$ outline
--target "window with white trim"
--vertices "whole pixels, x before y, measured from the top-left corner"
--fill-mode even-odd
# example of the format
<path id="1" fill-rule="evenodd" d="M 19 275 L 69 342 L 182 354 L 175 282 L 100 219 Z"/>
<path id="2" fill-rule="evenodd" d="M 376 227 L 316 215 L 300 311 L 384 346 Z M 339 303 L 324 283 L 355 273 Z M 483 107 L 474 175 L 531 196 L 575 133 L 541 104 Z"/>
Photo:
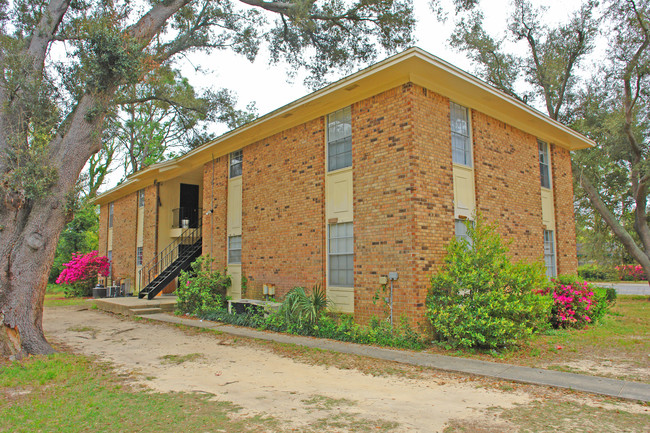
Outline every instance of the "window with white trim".
<path id="1" fill-rule="evenodd" d="M 144 189 L 142 189 L 138 191 L 138 204 L 140 208 L 143 208 L 145 204 L 145 193 Z"/>
<path id="2" fill-rule="evenodd" d="M 353 287 L 354 283 L 353 270 L 353 222 L 333 224 L 329 224 L 329 271 L 328 273 L 330 286 Z"/>
<path id="3" fill-rule="evenodd" d="M 110 278 L 112 275 L 112 250 L 108 250 L 110 251 L 107 251 L 107 257 L 109 262 L 109 266 L 108 277 Z"/>
<path id="4" fill-rule="evenodd" d="M 242 241 L 241 236 L 230 236 L 228 239 L 228 264 L 241 264 L 241 257 Z"/>
<path id="5" fill-rule="evenodd" d="M 550 230 L 544 230 L 544 257 L 546 268 L 546 275 L 549 277 L 553 277 L 557 276 L 556 265 L 555 247 L 554 236 L 554 232 Z"/>
<path id="6" fill-rule="evenodd" d="M 109 202 L 109 207 L 108 224 L 108 228 L 112 228 L 113 227 L 114 209 L 114 204 L 112 201 L 110 204 Z"/>
<path id="7" fill-rule="evenodd" d="M 471 246 L 472 244 L 472 240 L 468 233 L 468 225 L 474 224 L 470 221 L 458 219 L 455 219 L 455 236 L 459 241 L 464 240 Z"/>
<path id="8" fill-rule="evenodd" d="M 327 147 L 328 171 L 332 171 L 352 166 L 352 155 L 351 150 L 352 144 L 351 107 L 346 107 L 327 116 Z"/>
<path id="9" fill-rule="evenodd" d="M 136 252 L 136 266 L 140 267 L 143 263 L 143 247 L 137 247 Z"/>
<path id="10" fill-rule="evenodd" d="M 243 155 L 243 150 L 238 150 L 231 153 L 230 156 L 230 166 L 229 177 L 234 178 L 242 175 Z"/>
<path id="11" fill-rule="evenodd" d="M 550 160 L 548 150 L 548 143 L 538 140 L 539 157 L 540 173 L 540 178 L 541 186 L 545 188 L 551 188 L 550 173 Z"/>
<path id="12" fill-rule="evenodd" d="M 472 150 L 470 134 L 469 118 L 468 109 L 451 101 L 450 106 L 450 115 L 452 150 L 452 162 L 470 167 L 472 166 Z"/>

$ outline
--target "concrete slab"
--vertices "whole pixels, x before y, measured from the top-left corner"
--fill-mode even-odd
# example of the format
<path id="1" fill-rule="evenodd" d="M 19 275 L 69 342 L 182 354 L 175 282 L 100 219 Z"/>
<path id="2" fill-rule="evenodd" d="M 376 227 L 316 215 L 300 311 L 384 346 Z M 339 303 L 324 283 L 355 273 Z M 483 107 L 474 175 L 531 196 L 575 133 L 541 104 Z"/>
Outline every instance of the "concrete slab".
<path id="1" fill-rule="evenodd" d="M 195 327 L 213 329 L 233 335 L 297 345 L 325 350 L 359 355 L 413 365 L 434 368 L 447 371 L 471 374 L 524 383 L 562 388 L 637 401 L 650 402 L 650 384 L 626 381 L 586 375 L 532 368 L 492 362 L 403 350 L 396 350 L 316 338 L 291 335 L 221 324 L 222 323 L 188 319 L 163 313 L 143 316 L 149 319 Z"/>
<path id="2" fill-rule="evenodd" d="M 161 296 L 151 300 L 143 299 L 136 297 L 102 298 L 89 300 L 89 302 L 95 303 L 100 310 L 107 311 L 118 314 L 129 315 L 134 315 L 133 309 L 159 308 L 163 311 L 170 312 L 174 310 L 176 303 L 176 296 Z"/>

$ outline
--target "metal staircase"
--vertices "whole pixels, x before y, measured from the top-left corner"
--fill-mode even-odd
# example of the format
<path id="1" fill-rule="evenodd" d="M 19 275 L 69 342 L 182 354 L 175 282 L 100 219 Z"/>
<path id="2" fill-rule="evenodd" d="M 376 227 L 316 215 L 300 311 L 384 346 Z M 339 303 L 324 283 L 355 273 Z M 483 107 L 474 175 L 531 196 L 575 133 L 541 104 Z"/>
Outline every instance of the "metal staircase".
<path id="1" fill-rule="evenodd" d="M 202 220 L 199 218 L 197 227 L 185 229 L 178 238 L 171 243 L 164 249 L 150 262 L 140 270 L 139 277 L 140 286 L 139 298 L 143 298 L 146 296 L 150 301 L 179 275 L 181 271 L 189 269 L 192 262 L 201 255 L 202 249 Z"/>

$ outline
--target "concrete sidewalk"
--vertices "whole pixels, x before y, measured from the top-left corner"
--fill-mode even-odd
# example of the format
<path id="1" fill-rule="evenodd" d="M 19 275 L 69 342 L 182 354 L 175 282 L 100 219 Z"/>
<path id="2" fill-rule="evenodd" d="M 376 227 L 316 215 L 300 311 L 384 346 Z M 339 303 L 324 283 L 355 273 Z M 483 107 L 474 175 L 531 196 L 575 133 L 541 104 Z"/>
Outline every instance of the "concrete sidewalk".
<path id="1" fill-rule="evenodd" d="M 577 374 L 462 358 L 418 352 L 397 350 L 309 337 L 304 337 L 227 325 L 216 322 L 193 320 L 162 313 L 145 315 L 141 317 L 157 321 L 183 325 L 200 328 L 213 329 L 232 335 L 265 340 L 364 356 L 418 366 L 427 367 L 448 371 L 472 374 L 530 384 L 550 386 L 638 401 L 650 402 L 650 384 Z"/>

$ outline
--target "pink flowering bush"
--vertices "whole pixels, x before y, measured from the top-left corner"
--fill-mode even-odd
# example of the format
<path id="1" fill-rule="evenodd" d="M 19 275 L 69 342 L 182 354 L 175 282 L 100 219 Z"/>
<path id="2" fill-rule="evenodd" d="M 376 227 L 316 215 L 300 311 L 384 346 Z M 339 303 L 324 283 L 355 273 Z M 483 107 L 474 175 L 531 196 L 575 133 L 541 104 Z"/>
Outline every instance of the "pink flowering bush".
<path id="1" fill-rule="evenodd" d="M 66 296 L 82 296 L 89 295 L 90 291 L 97 280 L 97 276 L 108 277 L 110 270 L 110 262 L 107 257 L 98 255 L 98 251 L 92 251 L 86 254 L 78 253 L 73 253 L 71 260 L 67 263 L 63 264 L 64 269 L 56 280 L 56 284 L 65 284 L 70 286 L 66 291 Z"/>
<path id="2" fill-rule="evenodd" d="M 582 328 L 599 319 L 605 314 L 608 308 L 607 300 L 605 295 L 601 293 L 595 293 L 593 289 L 585 282 L 570 276 L 562 276 L 552 280 L 553 285 L 538 292 L 544 295 L 550 295 L 553 301 L 551 320 L 551 325 L 555 328 Z"/>
<path id="3" fill-rule="evenodd" d="M 626 281 L 633 281 L 646 280 L 647 278 L 642 266 L 638 265 L 621 265 L 614 268 L 617 270 L 619 279 Z"/>

